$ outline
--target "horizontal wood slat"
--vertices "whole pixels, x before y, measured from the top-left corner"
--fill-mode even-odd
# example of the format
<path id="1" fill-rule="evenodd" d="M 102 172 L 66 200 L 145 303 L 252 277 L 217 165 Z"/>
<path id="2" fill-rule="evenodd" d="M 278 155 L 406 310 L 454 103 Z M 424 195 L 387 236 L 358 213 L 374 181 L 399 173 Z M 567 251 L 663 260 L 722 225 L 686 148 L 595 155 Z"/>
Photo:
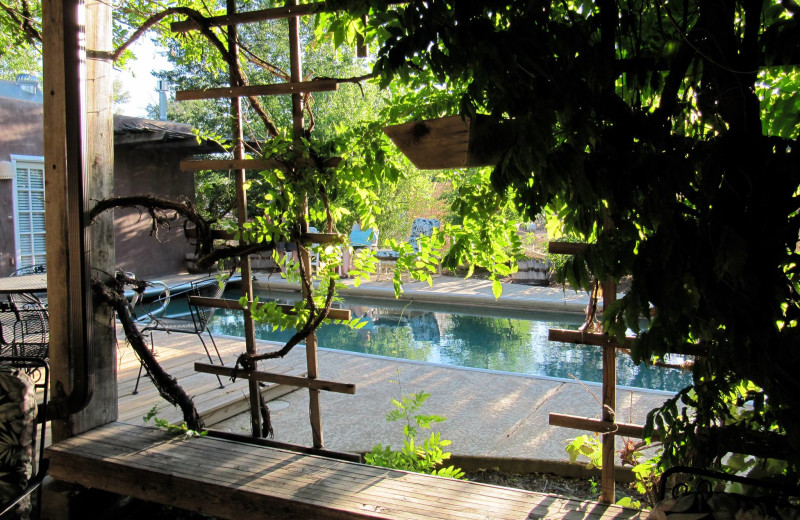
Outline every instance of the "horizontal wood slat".
<path id="1" fill-rule="evenodd" d="M 253 96 L 280 95 L 338 90 L 338 81 L 329 79 L 321 79 L 312 81 L 258 85 L 252 85 L 236 87 L 225 87 L 176 91 L 176 101 L 244 97 Z"/>
<path id="2" fill-rule="evenodd" d="M 180 169 L 183 171 L 192 172 L 206 170 L 232 170 L 236 169 L 255 170 L 263 170 L 282 167 L 281 163 L 275 160 L 253 159 L 212 159 L 208 160 L 180 160 Z"/>
<path id="3" fill-rule="evenodd" d="M 548 252 L 552 254 L 559 254 L 572 255 L 584 252 L 589 248 L 589 244 L 581 243 L 555 242 L 548 242 Z"/>
<path id="4" fill-rule="evenodd" d="M 236 300 L 220 298 L 213 298 L 197 296 L 189 296 L 189 304 L 198 306 L 236 310 L 243 311 L 244 307 Z M 327 319 L 338 320 L 351 320 L 351 311 L 343 309 L 329 309 Z M 293 313 L 294 309 L 292 305 L 284 304 L 278 306 L 286 313 Z M 260 301 L 259 306 L 264 305 Z"/>
<path id="5" fill-rule="evenodd" d="M 209 159 L 207 160 L 184 160 L 180 161 L 180 167 L 182 171 L 223 170 L 245 169 L 246 170 L 263 170 L 276 168 L 284 170 L 288 169 L 285 164 L 275 160 L 255 159 Z M 320 165 L 311 159 L 305 158 L 298 159 L 296 163 L 297 167 L 315 167 L 320 166 L 324 168 L 336 168 L 341 162 L 343 158 L 337 157 L 327 157 L 322 160 Z"/>
<path id="6" fill-rule="evenodd" d="M 224 15 L 206 18 L 203 23 L 209 27 L 215 27 L 280 19 L 317 13 L 322 12 L 329 12 L 333 10 L 328 7 L 326 2 L 315 3 L 293 6 L 280 7 L 240 13 L 229 15 Z M 194 20 L 189 19 L 184 21 L 173 22 L 170 27 L 173 32 L 180 33 L 196 30 L 200 28 Z"/>
<path id="7" fill-rule="evenodd" d="M 518 520 L 540 518 L 555 520 L 643 520 L 647 512 L 617 506 L 571 500 L 551 495 L 381 468 L 215 438 L 208 436 L 186 440 L 152 428 L 111 423 L 51 446 L 46 454 L 51 460 L 51 474 L 58 480 L 184 508 L 227 519 L 268 516 L 278 519 L 316 518 L 370 518 L 430 520 L 445 519 L 479 520 L 487 518 Z"/>
<path id="8" fill-rule="evenodd" d="M 230 377 L 236 374 L 237 378 L 274 383 L 339 393 L 354 394 L 356 390 L 356 384 L 342 383 L 317 379 L 311 379 L 300 377 L 258 371 L 236 370 L 231 367 L 227 367 L 196 362 L 195 369 L 198 372 Z"/>
<path id="9" fill-rule="evenodd" d="M 606 433 L 613 432 L 619 435 L 636 438 L 643 439 L 644 426 L 635 424 L 625 423 L 618 423 L 597 419 L 557 413 L 549 413 L 549 425 L 602 433 Z M 658 436 L 654 435 L 653 439 L 658 440 Z"/>
<path id="10" fill-rule="evenodd" d="M 576 330 L 550 329 L 548 335 L 548 340 L 568 343 L 589 345 L 605 347 L 612 347 L 618 349 L 627 349 L 631 347 L 629 343 L 637 339 L 634 337 L 626 337 L 625 342 L 621 344 L 615 341 L 606 334 L 602 333 L 581 332 Z M 708 349 L 701 345 L 687 344 L 670 346 L 666 353 L 693 356 L 708 356 Z"/>
<path id="11" fill-rule="evenodd" d="M 555 329 L 549 329 L 548 336 L 548 341 L 556 341 L 568 343 L 619 348 L 628 348 L 616 342 L 605 333 L 583 332 L 575 330 Z M 632 340 L 636 338 L 626 338 L 626 340 Z"/>

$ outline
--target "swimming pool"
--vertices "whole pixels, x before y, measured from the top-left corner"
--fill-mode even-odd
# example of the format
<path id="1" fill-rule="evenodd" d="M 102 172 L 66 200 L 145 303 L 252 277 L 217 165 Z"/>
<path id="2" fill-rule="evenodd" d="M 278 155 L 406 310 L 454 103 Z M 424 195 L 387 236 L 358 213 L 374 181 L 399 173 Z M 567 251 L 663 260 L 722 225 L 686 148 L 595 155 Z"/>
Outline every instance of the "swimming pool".
<path id="1" fill-rule="evenodd" d="M 571 379 L 571 375 L 584 382 L 602 382 L 602 348 L 549 341 L 547 337 L 549 328 L 576 329 L 583 323 L 583 316 L 543 312 L 510 310 L 493 307 L 449 307 L 415 302 L 349 297 L 341 307 L 350 309 L 353 315 L 368 322 L 363 328 L 355 330 L 341 324 L 329 323 L 317 330 L 318 347 L 403 359 L 463 367 L 565 379 Z M 628 355 L 619 355 L 617 363 L 617 385 L 675 392 L 691 384 L 691 373 L 676 370 L 634 364 Z M 245 335 L 240 311 L 218 310 L 209 326 L 213 333 L 241 337 Z M 286 342 L 293 334 L 294 330 L 274 331 L 267 324 L 256 324 L 256 335 L 259 339 Z M 277 297 L 283 302 L 291 302 L 298 297 L 296 292 Z M 278 293 L 260 294 L 262 301 Z"/>

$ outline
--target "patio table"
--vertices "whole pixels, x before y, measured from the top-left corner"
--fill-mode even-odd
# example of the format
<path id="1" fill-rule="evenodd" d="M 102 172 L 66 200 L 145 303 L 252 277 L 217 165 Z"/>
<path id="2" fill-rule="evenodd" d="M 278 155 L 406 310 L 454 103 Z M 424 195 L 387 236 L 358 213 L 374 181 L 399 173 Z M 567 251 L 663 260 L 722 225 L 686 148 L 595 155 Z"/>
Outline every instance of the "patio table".
<path id="1" fill-rule="evenodd" d="M 24 294 L 43 293 L 47 291 L 47 273 L 39 273 L 35 274 L 0 278 L 0 294 Z"/>

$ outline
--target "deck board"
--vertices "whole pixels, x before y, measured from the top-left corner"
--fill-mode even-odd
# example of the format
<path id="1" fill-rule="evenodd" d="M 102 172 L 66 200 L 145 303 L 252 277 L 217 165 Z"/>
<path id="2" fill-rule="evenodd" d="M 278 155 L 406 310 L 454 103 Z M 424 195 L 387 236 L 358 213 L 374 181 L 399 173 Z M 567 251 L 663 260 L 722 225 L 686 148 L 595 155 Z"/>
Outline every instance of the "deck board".
<path id="1" fill-rule="evenodd" d="M 56 479 L 164 503 L 225 518 L 241 518 L 248 514 L 268 514 L 270 518 L 376 518 L 425 519 L 429 518 L 502 519 L 546 518 L 572 520 L 642 519 L 644 514 L 636 510 L 569 500 L 556 496 L 391 470 L 207 437 L 184 440 L 155 429 L 117 422 L 96 429 L 47 449 L 53 464 L 51 473 Z"/>

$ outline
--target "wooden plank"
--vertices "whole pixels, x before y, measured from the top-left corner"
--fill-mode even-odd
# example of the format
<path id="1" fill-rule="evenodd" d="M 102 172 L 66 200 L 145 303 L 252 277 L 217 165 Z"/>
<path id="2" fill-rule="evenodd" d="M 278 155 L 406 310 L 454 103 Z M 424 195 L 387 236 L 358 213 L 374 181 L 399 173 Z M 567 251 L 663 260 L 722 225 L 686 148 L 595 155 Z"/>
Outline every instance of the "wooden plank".
<path id="1" fill-rule="evenodd" d="M 557 341 L 567 343 L 617 348 L 621 349 L 627 347 L 616 342 L 606 333 L 583 332 L 575 330 L 557 329 L 549 329 L 548 336 L 548 341 Z M 636 339 L 631 337 L 625 339 L 628 341 Z"/>
<path id="2" fill-rule="evenodd" d="M 440 119 L 410 122 L 398 125 L 386 126 L 383 131 L 401 151 L 418 169 L 432 169 L 463 168 L 467 166 L 470 125 L 469 118 L 465 121 L 459 115 Z"/>
<path id="3" fill-rule="evenodd" d="M 301 242 L 307 243 L 326 244 L 339 244 L 343 243 L 348 239 L 345 235 L 337 233 L 307 233 L 301 238 Z M 212 238 L 223 240 L 235 240 L 235 233 L 224 230 L 213 229 L 211 233 Z M 192 239 L 197 238 L 197 230 L 193 227 L 187 227 L 184 232 L 185 237 Z"/>
<path id="4" fill-rule="evenodd" d="M 548 242 L 548 252 L 552 254 L 558 254 L 573 255 L 585 252 L 590 246 L 589 244 L 581 243 L 555 242 Z"/>
<path id="5" fill-rule="evenodd" d="M 555 413 L 549 413 L 549 425 L 600 433 L 614 432 L 620 435 L 636 438 L 643 438 L 644 425 L 625 423 L 617 423 L 600 419 L 588 418 L 565 414 Z M 654 435 L 654 439 L 658 436 Z"/>
<path id="6" fill-rule="evenodd" d="M 401 151 L 418 169 L 443 169 L 473 167 L 493 165 L 499 161 L 504 143 L 502 138 L 503 127 L 484 116 L 477 116 L 473 119 L 451 116 L 430 120 L 417 121 L 384 127 L 383 131 Z"/>
<path id="7" fill-rule="evenodd" d="M 180 160 L 180 168 L 184 171 L 219 170 L 248 169 L 253 170 L 280 169 L 285 171 L 289 169 L 286 164 L 276 160 L 270 159 L 209 159 L 207 160 Z M 342 157 L 327 157 L 322 159 L 319 163 L 309 158 L 300 158 L 295 163 L 297 167 L 311 167 L 336 168 L 342 161 Z"/>
<path id="8" fill-rule="evenodd" d="M 317 379 L 312 379 L 265 372 L 242 370 L 235 370 L 234 368 L 197 362 L 194 366 L 196 371 L 206 373 L 230 377 L 236 374 L 237 378 L 277 383 L 318 390 L 349 394 L 354 394 L 356 390 L 356 385 L 352 384 L 335 382 Z"/>
<path id="9" fill-rule="evenodd" d="M 327 6 L 327 2 L 319 2 L 301 5 L 295 5 L 219 16 L 209 17 L 204 20 L 204 25 L 211 27 L 216 27 L 226 25 L 249 23 L 287 18 L 304 15 L 314 14 L 320 12 L 330 12 L 334 10 Z M 189 19 L 184 21 L 173 22 L 170 27 L 173 32 L 180 33 L 196 30 L 200 28 L 194 20 Z"/>
<path id="10" fill-rule="evenodd" d="M 269 510 L 271 518 L 312 518 L 485 519 L 487 510 L 496 519 L 548 518 L 556 520 L 643 519 L 646 515 L 638 511 L 617 506 L 567 500 L 549 495 L 374 467 L 206 437 L 182 441 L 156 430 L 113 423 L 50 448 L 48 454 L 52 462 L 51 472 L 57 479 L 186 508 L 223 518 L 239 518 L 262 515 Z"/>
<path id="11" fill-rule="evenodd" d="M 182 101 L 204 99 L 233 98 L 256 96 L 298 94 L 338 90 L 338 81 L 331 79 L 321 79 L 319 80 L 290 82 L 275 84 L 229 87 L 176 91 L 176 101 Z"/>
<path id="12" fill-rule="evenodd" d="M 616 422 L 616 395 L 617 377 L 616 348 L 604 348 L 602 353 L 603 367 L 603 374 L 602 389 L 603 403 L 602 418 L 604 422 Z M 615 503 L 615 460 L 616 456 L 615 445 L 615 432 L 612 430 L 602 435 L 601 500 L 606 503 Z M 603 312 L 616 301 L 616 292 L 617 286 L 616 282 L 607 280 L 601 283 L 603 294 Z M 608 219 L 605 224 L 606 230 L 610 226 Z"/>
<path id="13" fill-rule="evenodd" d="M 68 130 L 66 113 L 67 99 L 65 88 L 65 43 L 63 11 L 69 4 L 60 0 L 44 0 L 42 4 L 43 44 L 43 90 L 46 94 L 43 98 L 44 126 L 44 151 L 47 180 L 45 186 L 45 203 L 48 297 L 57 302 L 68 302 L 68 251 L 69 235 L 67 213 L 67 175 L 68 161 L 67 138 L 72 132 Z M 51 312 L 49 317 L 50 339 L 49 361 L 51 369 L 51 381 L 62 381 L 65 385 L 64 392 L 69 391 L 71 380 L 69 353 L 69 312 Z M 55 420 L 51 429 L 54 439 L 58 440 L 70 436 L 66 426 Z"/>
<path id="14" fill-rule="evenodd" d="M 88 59 L 86 63 L 87 132 L 92 138 L 87 140 L 87 168 L 86 172 L 88 199 L 92 201 L 104 200 L 114 195 L 114 149 L 112 80 L 114 75 L 111 61 L 103 59 Z M 114 311 L 110 306 L 94 299 L 91 319 L 93 323 L 91 341 L 95 344 L 90 361 L 92 373 L 97 374 L 91 398 L 85 408 L 71 417 L 74 434 L 117 420 L 117 343 Z M 106 212 L 93 221 L 90 227 L 88 251 L 93 276 L 105 283 L 112 282 L 115 269 L 115 241 L 113 212 Z M 86 34 L 86 47 L 89 54 L 113 51 L 112 30 L 112 5 L 105 1 L 97 0 L 86 0 L 86 26 L 91 28 Z"/>
<path id="15" fill-rule="evenodd" d="M 560 329 L 549 329 L 548 338 L 551 341 L 607 347 L 612 347 L 618 349 L 630 349 L 629 342 L 634 341 L 636 337 L 626 337 L 623 344 L 619 344 L 605 333 L 601 333 L 583 332 L 574 330 Z M 701 345 L 683 344 L 685 345 L 672 346 L 667 353 L 694 356 L 704 356 L 708 355 L 708 350 Z"/>
<path id="16" fill-rule="evenodd" d="M 191 305 L 242 311 L 245 308 L 236 300 L 220 298 L 219 299 L 213 298 L 194 296 L 190 296 L 188 299 Z M 344 309 L 329 309 L 327 319 L 336 320 L 351 320 L 351 311 Z M 292 305 L 284 304 L 277 305 L 285 313 L 293 314 L 296 311 Z M 260 301 L 257 308 L 266 304 Z"/>
<path id="17" fill-rule="evenodd" d="M 254 159 L 222 159 L 200 160 L 187 160 L 180 160 L 180 168 L 182 171 L 193 172 L 205 170 L 232 170 L 236 169 L 257 170 L 264 170 L 276 168 L 284 168 L 283 164 L 276 160 Z"/>

